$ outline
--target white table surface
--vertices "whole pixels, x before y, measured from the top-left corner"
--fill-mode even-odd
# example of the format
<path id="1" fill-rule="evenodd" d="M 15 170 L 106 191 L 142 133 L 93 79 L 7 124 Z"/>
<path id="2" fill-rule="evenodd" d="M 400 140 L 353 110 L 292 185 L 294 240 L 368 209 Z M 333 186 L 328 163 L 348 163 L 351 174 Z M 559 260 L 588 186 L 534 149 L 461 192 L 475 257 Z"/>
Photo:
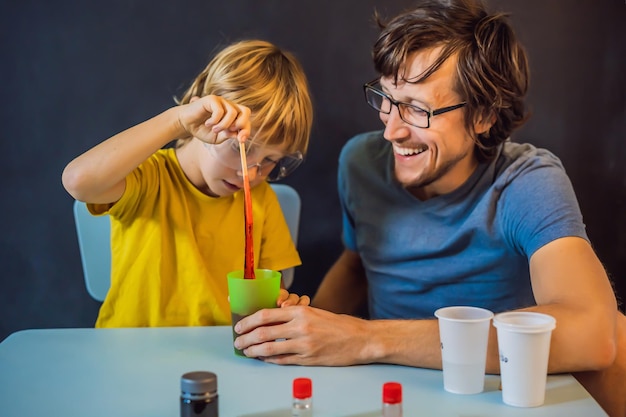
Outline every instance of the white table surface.
<path id="1" fill-rule="evenodd" d="M 137 417 L 179 417 L 180 376 L 187 371 L 205 370 L 217 373 L 220 417 L 291 417 L 291 383 L 296 376 L 312 378 L 314 416 L 376 417 L 380 415 L 383 382 L 396 381 L 403 385 L 404 417 L 435 416 L 460 417 L 553 416 L 582 417 L 607 416 L 599 406 L 571 375 L 549 376 L 545 404 L 535 408 L 515 408 L 502 403 L 498 376 L 487 375 L 484 393 L 472 395 L 456 395 L 444 391 L 441 371 L 389 365 L 372 365 L 345 367 L 310 367 L 273 365 L 233 355 L 230 326 L 210 327 L 117 329 L 50 329 L 18 331 L 0 343 L 0 417 L 75 417 Z"/>

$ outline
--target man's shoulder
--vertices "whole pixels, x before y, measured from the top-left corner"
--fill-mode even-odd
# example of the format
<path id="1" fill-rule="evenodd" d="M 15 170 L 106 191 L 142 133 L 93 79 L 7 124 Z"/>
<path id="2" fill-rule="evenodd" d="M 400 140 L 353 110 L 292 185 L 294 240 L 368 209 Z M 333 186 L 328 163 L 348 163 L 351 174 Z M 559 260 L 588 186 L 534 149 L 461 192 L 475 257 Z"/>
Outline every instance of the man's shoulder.
<path id="1" fill-rule="evenodd" d="M 542 199 L 556 190 L 568 188 L 571 182 L 561 161 L 555 154 L 548 150 L 526 143 L 505 142 L 501 152 L 496 161 L 495 170 L 495 188 L 501 190 L 509 196 L 514 195 L 524 195 L 526 199 L 532 194 L 538 199 Z"/>
<path id="2" fill-rule="evenodd" d="M 508 141 L 503 144 L 503 148 L 500 157 L 513 163 L 523 164 L 546 165 L 557 166 L 562 167 L 560 159 L 553 153 L 547 149 L 539 147 L 529 143 L 520 143 Z"/>
<path id="3" fill-rule="evenodd" d="M 384 140 L 383 134 L 383 130 L 375 130 L 373 131 L 362 132 L 357 134 L 348 140 L 348 143 L 362 142 L 375 141 L 379 141 Z"/>
<path id="4" fill-rule="evenodd" d="M 543 148 L 537 147 L 529 143 L 519 143 L 508 141 L 503 144 L 502 149 L 496 160 L 497 171 L 501 174 L 505 174 L 512 178 L 518 175 L 546 169 L 562 171 L 565 171 L 561 161 L 555 154 L 548 150 Z"/>
<path id="5" fill-rule="evenodd" d="M 371 131 L 358 134 L 349 139 L 344 145 L 341 152 L 341 159 L 348 158 L 354 155 L 362 156 L 365 154 L 369 154 L 376 153 L 385 148 L 388 143 L 384 140 L 381 129 L 377 131 Z"/>

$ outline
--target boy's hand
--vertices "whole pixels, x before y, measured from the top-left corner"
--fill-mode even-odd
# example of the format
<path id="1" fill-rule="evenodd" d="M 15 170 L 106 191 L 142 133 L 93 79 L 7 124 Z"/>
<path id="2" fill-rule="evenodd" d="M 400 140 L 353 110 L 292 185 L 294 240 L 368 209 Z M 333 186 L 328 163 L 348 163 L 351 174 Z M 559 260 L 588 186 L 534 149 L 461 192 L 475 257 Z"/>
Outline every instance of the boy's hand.
<path id="1" fill-rule="evenodd" d="M 304 306 L 308 306 L 310 303 L 310 297 L 306 295 L 300 296 L 294 293 L 290 293 L 285 289 L 280 288 L 280 292 L 277 301 L 277 307 L 297 306 L 295 305 Z"/>
<path id="2" fill-rule="evenodd" d="M 236 136 L 241 143 L 249 138 L 251 132 L 250 111 L 248 107 L 238 105 L 219 96 L 209 95 L 202 97 L 192 97 L 189 104 L 179 106 L 178 119 L 181 127 L 190 135 L 210 144 L 219 144 L 230 138 Z"/>

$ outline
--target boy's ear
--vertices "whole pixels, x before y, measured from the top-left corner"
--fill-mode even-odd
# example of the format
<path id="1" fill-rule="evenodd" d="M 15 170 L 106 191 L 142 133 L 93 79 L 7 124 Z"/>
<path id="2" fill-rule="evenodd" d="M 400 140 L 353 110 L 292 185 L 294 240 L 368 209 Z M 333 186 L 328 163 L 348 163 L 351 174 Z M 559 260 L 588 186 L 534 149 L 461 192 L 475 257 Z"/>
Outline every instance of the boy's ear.
<path id="1" fill-rule="evenodd" d="M 488 131 L 492 127 L 496 120 L 496 116 L 493 111 L 489 111 L 487 114 L 479 115 L 474 123 L 474 130 L 477 135 L 482 134 Z"/>

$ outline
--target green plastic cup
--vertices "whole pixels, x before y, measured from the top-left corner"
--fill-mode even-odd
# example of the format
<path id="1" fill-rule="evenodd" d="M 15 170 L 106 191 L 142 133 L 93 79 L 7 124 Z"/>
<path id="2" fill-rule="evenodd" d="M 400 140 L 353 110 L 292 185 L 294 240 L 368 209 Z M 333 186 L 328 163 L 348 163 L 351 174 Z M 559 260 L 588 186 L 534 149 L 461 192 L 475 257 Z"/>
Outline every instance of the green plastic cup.
<path id="1" fill-rule="evenodd" d="M 262 309 L 269 308 L 275 308 L 280 291 L 281 273 L 277 271 L 264 269 L 255 269 L 255 279 L 244 279 L 244 274 L 243 270 L 232 271 L 227 274 L 230 305 L 231 312 L 233 341 L 238 335 L 234 332 L 234 327 L 238 321 Z M 234 348 L 234 353 L 240 356 L 245 356 L 241 350 Z"/>

